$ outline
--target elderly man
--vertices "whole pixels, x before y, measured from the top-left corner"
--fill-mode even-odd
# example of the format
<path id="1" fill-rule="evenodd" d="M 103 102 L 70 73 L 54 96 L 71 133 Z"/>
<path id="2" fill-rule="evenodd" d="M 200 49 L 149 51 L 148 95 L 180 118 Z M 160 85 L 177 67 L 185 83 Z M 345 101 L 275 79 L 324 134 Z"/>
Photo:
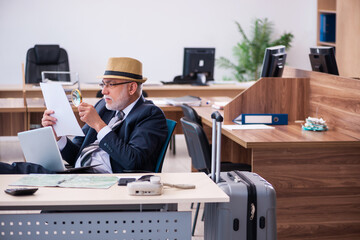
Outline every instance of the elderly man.
<path id="1" fill-rule="evenodd" d="M 82 166 L 97 165 L 96 167 L 92 168 L 92 172 L 103 173 L 118 173 L 127 170 L 143 170 L 154 171 L 158 157 L 167 135 L 167 126 L 165 117 L 161 109 L 156 106 L 150 101 L 145 100 L 142 95 L 142 85 L 147 79 L 142 77 L 142 64 L 138 60 L 130 58 L 110 58 L 104 75 L 100 84 L 104 97 L 95 106 L 82 102 L 78 108 L 80 120 L 86 123 L 82 129 L 86 137 L 76 137 L 71 141 L 66 137 L 57 138 L 60 151 L 64 160 L 76 167 Z M 42 120 L 42 126 L 52 126 L 56 124 L 57 119 L 51 115 L 55 112 L 49 109 L 44 112 Z"/>

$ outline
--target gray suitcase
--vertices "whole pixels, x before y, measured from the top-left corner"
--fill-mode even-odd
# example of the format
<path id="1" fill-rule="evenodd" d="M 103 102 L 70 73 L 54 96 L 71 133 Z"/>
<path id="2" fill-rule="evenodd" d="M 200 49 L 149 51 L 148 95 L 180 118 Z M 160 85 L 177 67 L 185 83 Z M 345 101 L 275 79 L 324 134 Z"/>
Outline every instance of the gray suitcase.
<path id="1" fill-rule="evenodd" d="M 239 171 L 223 172 L 220 173 L 220 157 L 221 127 L 222 117 L 218 112 L 212 113 L 213 123 L 213 133 L 212 162 L 211 177 L 218 185 L 230 198 L 230 202 L 220 203 L 209 203 L 205 204 L 204 215 L 204 240 L 224 240 L 239 239 L 254 240 L 259 239 L 274 240 L 277 238 L 276 225 L 276 194 L 274 189 L 271 184 L 257 174 L 252 172 Z"/>

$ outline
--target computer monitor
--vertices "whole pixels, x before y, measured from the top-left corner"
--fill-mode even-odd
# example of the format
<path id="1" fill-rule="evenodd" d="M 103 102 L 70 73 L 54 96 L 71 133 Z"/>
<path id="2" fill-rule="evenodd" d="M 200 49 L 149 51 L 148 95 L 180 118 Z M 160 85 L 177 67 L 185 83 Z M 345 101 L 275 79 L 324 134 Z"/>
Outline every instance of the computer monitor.
<path id="1" fill-rule="evenodd" d="M 200 85 L 206 85 L 206 81 L 214 80 L 213 74 L 214 74 L 215 50 L 215 48 L 184 48 L 184 52 L 183 75 L 183 79 L 187 80 L 194 81 L 193 84 Z"/>
<path id="2" fill-rule="evenodd" d="M 281 77 L 282 75 L 286 60 L 285 46 L 281 45 L 277 46 L 266 48 L 263 60 L 263 64 L 261 73 L 261 77 Z"/>
<path id="3" fill-rule="evenodd" d="M 311 47 L 309 56 L 311 65 L 313 71 L 321 72 L 335 75 L 339 75 L 335 55 L 335 49 L 334 47 L 322 46 L 319 46 L 315 47 Z"/>

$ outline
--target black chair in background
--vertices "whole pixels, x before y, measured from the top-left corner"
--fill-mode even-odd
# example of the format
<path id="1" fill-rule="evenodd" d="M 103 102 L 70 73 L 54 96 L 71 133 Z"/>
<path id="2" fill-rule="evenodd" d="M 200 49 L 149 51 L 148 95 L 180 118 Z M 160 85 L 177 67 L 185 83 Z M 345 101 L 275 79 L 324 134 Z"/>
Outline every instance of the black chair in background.
<path id="1" fill-rule="evenodd" d="M 183 113 L 184 117 L 187 119 L 197 123 L 202 127 L 203 127 L 200 116 L 197 113 L 192 107 L 186 104 L 182 104 L 181 106 Z M 191 208 L 193 208 L 193 204 L 191 204 Z M 211 149 L 211 144 L 210 147 Z"/>
<path id="2" fill-rule="evenodd" d="M 182 127 L 185 137 L 187 148 L 192 162 L 192 166 L 197 170 L 204 173 L 209 174 L 211 167 L 211 148 L 209 142 L 205 133 L 202 127 L 197 123 L 185 117 L 180 119 Z M 221 171 L 230 171 L 234 170 L 247 171 L 251 171 L 251 166 L 247 164 L 236 163 L 226 162 L 221 162 Z M 198 203 L 194 218 L 194 221 L 192 231 L 192 236 L 194 236 L 195 229 L 199 211 L 200 203 Z"/>
<path id="3" fill-rule="evenodd" d="M 197 123 L 190 120 L 185 117 L 180 119 L 185 137 L 187 148 L 192 161 L 192 166 L 197 170 L 209 174 L 211 166 L 211 149 L 210 144 L 206 135 L 202 127 Z M 221 164 L 221 171 L 229 171 L 236 170 L 247 171 L 251 171 L 251 166 L 247 164 L 222 161 Z"/>
<path id="4" fill-rule="evenodd" d="M 102 98 L 103 97 L 102 90 L 99 90 L 96 94 L 96 98 Z"/>
<path id="5" fill-rule="evenodd" d="M 46 71 L 69 72 L 69 62 L 67 53 L 64 49 L 59 47 L 59 45 L 36 45 L 27 51 L 26 60 L 25 83 L 39 83 L 42 81 L 41 72 Z M 52 80 L 59 81 L 70 81 L 70 75 L 66 74 L 47 74 L 48 78 Z"/>
<path id="6" fill-rule="evenodd" d="M 203 127 L 200 116 L 198 116 L 197 112 L 190 106 L 186 104 L 182 104 L 181 107 L 185 118 L 192 121 L 197 123 L 202 127 Z"/>
<path id="7" fill-rule="evenodd" d="M 202 127 L 203 127 L 200 116 L 198 116 L 197 112 L 190 106 L 186 104 L 182 104 L 181 106 L 183 113 L 184 117 L 187 119 L 197 123 Z M 193 207 L 193 202 L 191 205 L 191 210 Z M 211 149 L 211 144 L 210 147 Z M 196 169 L 198 169 L 197 167 Z"/>

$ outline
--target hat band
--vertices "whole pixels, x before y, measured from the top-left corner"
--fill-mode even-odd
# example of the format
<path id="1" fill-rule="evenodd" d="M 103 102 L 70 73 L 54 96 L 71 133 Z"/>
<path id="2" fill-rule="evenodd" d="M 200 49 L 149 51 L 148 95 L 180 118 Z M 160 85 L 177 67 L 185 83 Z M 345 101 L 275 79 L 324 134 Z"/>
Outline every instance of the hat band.
<path id="1" fill-rule="evenodd" d="M 143 79 L 142 75 L 134 74 L 126 72 L 114 71 L 110 71 L 106 70 L 104 74 L 105 75 L 111 75 L 120 76 L 127 77 L 135 79 Z"/>

